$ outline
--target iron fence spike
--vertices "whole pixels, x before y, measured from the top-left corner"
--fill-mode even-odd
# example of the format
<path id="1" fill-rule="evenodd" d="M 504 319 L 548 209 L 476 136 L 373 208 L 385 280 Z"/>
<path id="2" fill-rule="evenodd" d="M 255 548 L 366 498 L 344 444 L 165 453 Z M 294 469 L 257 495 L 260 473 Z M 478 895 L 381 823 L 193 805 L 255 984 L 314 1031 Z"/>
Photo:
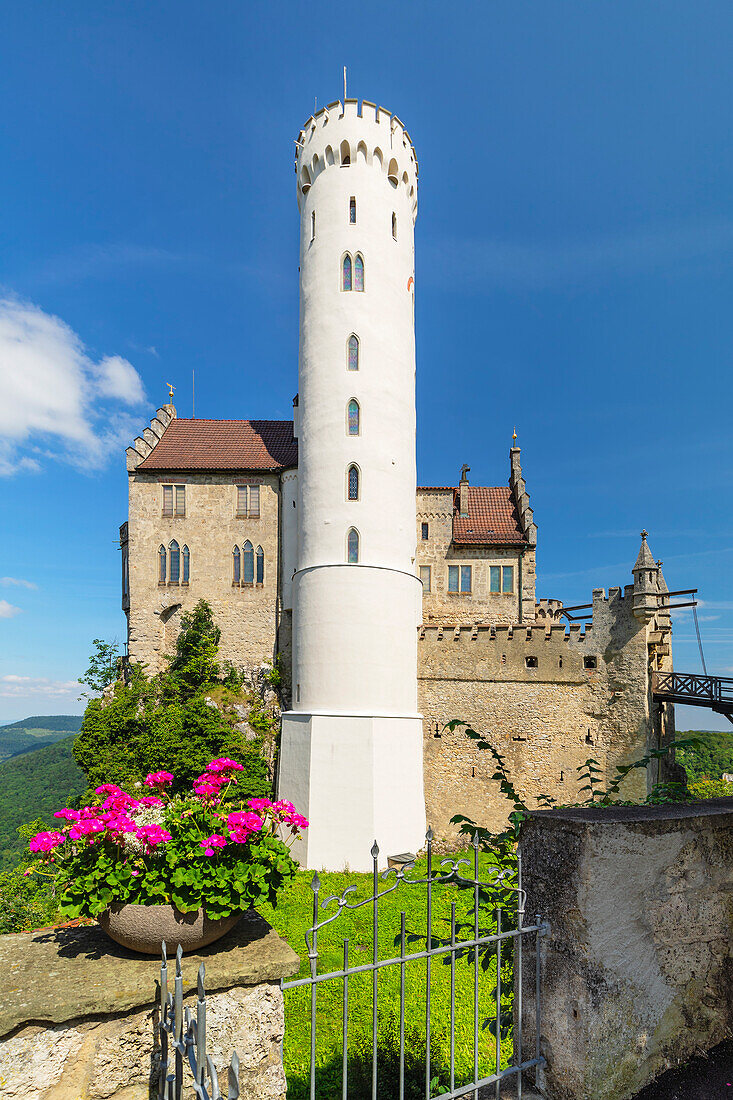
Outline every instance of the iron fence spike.
<path id="1" fill-rule="evenodd" d="M 376 838 L 371 849 L 371 855 L 373 859 L 377 859 L 380 850 L 376 840 Z"/>
<path id="2" fill-rule="evenodd" d="M 203 1000 L 205 996 L 204 984 L 205 978 L 205 964 L 203 961 L 200 965 L 197 976 L 197 992 L 199 1000 Z"/>
<path id="3" fill-rule="evenodd" d="M 317 872 L 315 872 L 311 881 L 311 889 L 316 895 L 319 891 L 321 885 L 319 877 Z"/>

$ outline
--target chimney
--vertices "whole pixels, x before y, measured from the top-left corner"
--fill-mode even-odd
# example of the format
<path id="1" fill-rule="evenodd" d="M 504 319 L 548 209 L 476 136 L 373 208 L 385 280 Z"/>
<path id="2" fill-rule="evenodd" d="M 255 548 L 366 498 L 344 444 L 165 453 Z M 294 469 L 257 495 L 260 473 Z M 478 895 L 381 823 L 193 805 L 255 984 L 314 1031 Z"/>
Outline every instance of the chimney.
<path id="1" fill-rule="evenodd" d="M 467 475 L 471 468 L 467 464 L 463 464 L 461 471 L 461 475 L 459 483 L 459 515 L 462 517 L 468 517 L 469 513 L 469 483 Z"/>

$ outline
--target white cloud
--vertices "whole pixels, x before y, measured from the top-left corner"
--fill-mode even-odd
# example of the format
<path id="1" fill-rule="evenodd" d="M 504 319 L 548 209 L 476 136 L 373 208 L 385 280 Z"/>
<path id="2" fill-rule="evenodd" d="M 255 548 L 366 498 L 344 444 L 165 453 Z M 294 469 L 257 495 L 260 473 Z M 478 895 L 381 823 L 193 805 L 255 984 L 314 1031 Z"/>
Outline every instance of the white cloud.
<path id="1" fill-rule="evenodd" d="M 22 609 L 13 605 L 4 599 L 0 599 L 0 619 L 9 619 L 21 613 Z"/>
<path id="2" fill-rule="evenodd" d="M 36 305 L 10 297 L 0 298 L 0 475 L 9 475 L 22 470 L 38 470 L 43 456 L 65 460 L 83 468 L 102 467 L 111 452 L 124 445 L 137 431 L 132 415 L 118 406 L 136 407 L 145 401 L 144 388 L 136 369 L 126 360 L 116 356 L 93 360 L 78 335 L 61 319 L 46 313 Z"/>
<path id="3" fill-rule="evenodd" d="M 0 585 L 4 586 L 21 587 L 31 590 L 37 590 L 39 585 L 21 578 L 7 577 L 0 577 Z"/>
<path id="4" fill-rule="evenodd" d="M 15 675 L 0 676 L 0 698 L 20 698 L 34 696 L 42 696 L 66 699 L 77 698 L 82 686 L 76 681 L 63 681 Z"/>

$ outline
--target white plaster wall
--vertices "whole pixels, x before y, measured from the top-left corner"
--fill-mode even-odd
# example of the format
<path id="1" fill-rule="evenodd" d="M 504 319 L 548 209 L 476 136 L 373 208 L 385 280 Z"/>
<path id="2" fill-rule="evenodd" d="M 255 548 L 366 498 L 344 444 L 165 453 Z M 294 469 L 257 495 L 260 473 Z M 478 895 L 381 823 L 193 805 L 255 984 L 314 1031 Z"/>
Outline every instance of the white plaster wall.
<path id="1" fill-rule="evenodd" d="M 413 223 L 416 206 L 416 165 L 411 143 L 385 113 L 364 107 L 365 117 L 358 116 L 356 103 L 348 102 L 342 116 L 340 104 L 307 125 L 300 137 L 305 147 L 298 152 L 301 229 L 299 428 L 299 529 L 298 570 L 294 583 L 294 709 L 414 714 L 416 667 L 414 579 L 415 537 L 415 366 L 413 298 L 414 248 Z M 365 292 L 340 290 L 343 253 L 364 256 Z M 360 533 L 360 565 L 380 567 L 378 572 L 351 566 L 352 577 L 327 567 L 346 564 L 346 536 L 352 526 Z M 354 397 L 360 402 L 361 432 L 357 438 L 347 435 L 347 404 Z M 347 500 L 347 469 L 353 461 L 361 470 L 360 500 Z M 353 332 L 360 340 L 360 371 L 347 370 L 347 340 Z M 392 186 L 386 175 L 393 156 L 408 182 Z M 348 141 L 351 165 L 340 165 L 342 142 Z M 357 205 L 356 225 L 349 222 L 349 201 L 353 195 Z M 391 629 L 389 663 L 382 656 L 387 628 Z M 392 213 L 397 215 L 397 240 L 392 235 Z M 312 214 L 316 214 L 315 238 L 311 240 Z M 301 683 L 300 702 L 295 685 Z"/>

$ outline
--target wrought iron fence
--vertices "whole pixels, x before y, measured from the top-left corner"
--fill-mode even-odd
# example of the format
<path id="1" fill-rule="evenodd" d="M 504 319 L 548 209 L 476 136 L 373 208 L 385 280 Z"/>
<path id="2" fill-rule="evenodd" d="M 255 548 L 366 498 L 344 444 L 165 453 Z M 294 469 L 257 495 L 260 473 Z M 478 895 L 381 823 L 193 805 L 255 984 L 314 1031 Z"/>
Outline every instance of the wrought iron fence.
<path id="1" fill-rule="evenodd" d="M 424 1036 L 425 1040 L 424 1091 L 425 1100 L 448 1100 L 471 1096 L 478 1100 L 480 1087 L 495 1085 L 495 1097 L 501 1097 L 501 1083 L 515 1076 L 518 1100 L 522 1097 L 523 1073 L 546 1063 L 540 1051 L 541 974 L 539 940 L 549 927 L 539 914 L 530 924 L 524 924 L 526 896 L 522 886 L 521 853 L 517 858 L 517 869 L 494 867 L 487 882 L 479 877 L 479 839 L 474 835 L 470 858 L 443 859 L 434 867 L 432 830 L 427 830 L 427 871 L 424 877 L 409 877 L 416 867 L 414 862 L 380 871 L 378 844 L 372 845 L 372 893 L 361 901 L 354 898 L 358 885 L 349 885 L 340 896 L 331 895 L 321 900 L 321 881 L 315 872 L 311 885 L 313 896 L 312 923 L 305 936 L 310 975 L 281 983 L 284 991 L 307 987 L 310 992 L 310 1041 L 309 1088 L 311 1100 L 317 1100 L 317 993 L 323 983 L 340 982 L 342 987 L 341 1036 L 341 1100 L 349 1098 L 349 1065 L 350 981 L 358 974 L 371 974 L 371 1098 L 377 1099 L 379 1083 L 379 977 L 388 967 L 399 968 L 399 1048 L 398 1099 L 405 1099 L 406 1075 L 406 971 L 409 964 L 425 966 Z M 343 967 L 319 974 L 319 931 L 338 920 L 345 911 L 358 909 L 372 906 L 372 961 L 351 966 L 349 939 L 343 939 Z M 400 954 L 380 959 L 379 924 L 379 902 L 387 893 L 422 886 L 426 894 L 426 926 L 424 935 L 407 934 L 405 910 L 401 912 L 400 931 L 394 942 Z M 431 973 L 433 960 L 445 961 L 450 968 L 448 1088 L 434 1093 L 435 1081 L 432 1075 L 431 1046 L 434 1012 L 431 1002 Z M 473 1065 L 471 1082 L 456 1082 L 456 967 L 459 959 L 472 968 L 472 1015 Z M 522 998 L 523 942 L 534 938 L 536 1037 L 531 1057 L 523 1058 L 522 1025 Z M 433 890 L 440 884 L 453 884 L 471 892 L 471 915 L 457 926 L 455 901 L 451 902 L 450 933 L 441 939 L 433 923 Z M 502 982 L 502 952 L 514 951 L 514 994 L 516 1001 L 513 1064 L 501 1068 L 501 1042 L 507 1031 L 502 1011 L 502 994 L 508 991 Z M 482 1024 L 479 1010 L 482 981 L 491 981 L 484 960 L 496 960 L 496 985 L 492 995 L 494 1017 Z M 488 1022 L 493 1049 L 482 1049 L 481 1036 Z M 424 940 L 424 949 L 408 952 L 406 944 Z M 480 923 L 493 914 L 494 929 L 482 928 Z M 469 932 L 465 939 L 457 936 L 458 929 Z M 489 1058 L 493 1064 L 493 1072 L 485 1072 Z M 516 904 L 503 904 L 512 897 Z M 323 914 L 333 906 L 333 914 Z"/>
<path id="2" fill-rule="evenodd" d="M 173 992 L 168 991 L 167 951 L 165 941 L 162 946 L 162 960 L 160 982 L 160 1020 L 159 1025 L 160 1053 L 159 1100 L 181 1100 L 184 1078 L 184 1066 L 187 1061 L 190 1068 L 194 1095 L 199 1100 L 223 1100 L 216 1068 L 210 1056 L 206 1055 L 206 1025 L 205 964 L 201 962 L 197 977 L 197 1000 L 195 1016 L 189 1008 L 183 1008 L 182 947 L 177 948 Z M 239 1060 L 235 1051 L 228 1067 L 227 1100 L 236 1100 L 239 1096 Z"/>

